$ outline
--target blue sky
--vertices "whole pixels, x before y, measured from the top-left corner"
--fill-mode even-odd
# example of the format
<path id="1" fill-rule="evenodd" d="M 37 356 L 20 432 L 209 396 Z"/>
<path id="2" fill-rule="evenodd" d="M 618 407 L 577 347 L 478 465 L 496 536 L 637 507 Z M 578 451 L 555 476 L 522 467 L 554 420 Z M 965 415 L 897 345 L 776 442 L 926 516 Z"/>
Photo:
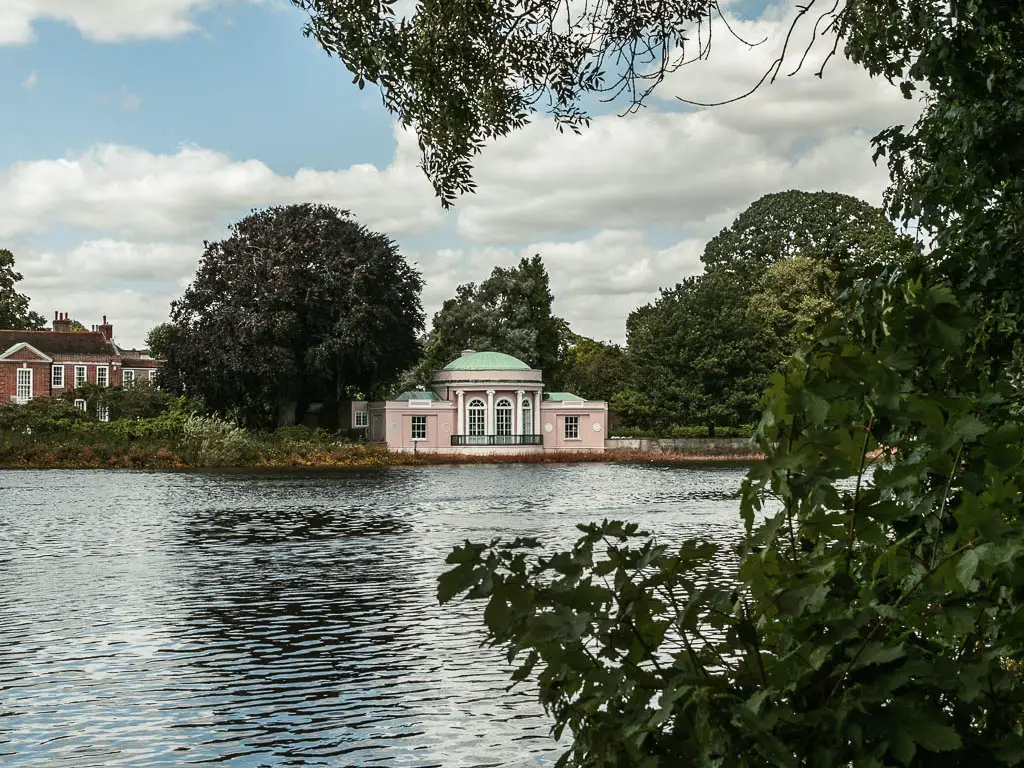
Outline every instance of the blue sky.
<path id="1" fill-rule="evenodd" d="M 879 202 L 886 175 L 871 165 L 867 136 L 886 125 L 912 118 L 914 108 L 843 61 L 828 71 L 825 84 L 808 74 L 780 84 L 746 103 L 717 110 L 684 110 L 673 95 L 723 97 L 743 89 L 774 54 L 773 42 L 754 51 L 724 42 L 696 78 L 684 71 L 664 85 L 647 110 L 629 119 L 600 114 L 585 137 L 559 136 L 542 117 L 524 133 L 489 147 L 478 163 L 480 193 L 443 215 L 416 166 L 415 138 L 397 133 L 374 88 L 358 91 L 342 66 L 301 35 L 304 15 L 281 0 L 151 0 L 144 15 L 134 0 L 94 0 L 86 7 L 63 0 L 26 0 L 16 8 L 0 8 L 0 189 L 0 244 L 13 250 L 37 312 L 67 311 L 88 325 L 109 314 L 121 343 L 138 344 L 148 328 L 166 317 L 170 300 L 180 294 L 193 272 L 205 238 L 216 238 L 251 207 L 303 199 L 319 199 L 353 210 L 364 223 L 392 234 L 427 278 L 424 302 L 431 313 L 458 283 L 483 279 L 493 267 L 539 251 L 548 265 L 559 310 L 581 334 L 623 341 L 625 314 L 699 267 L 702 244 L 759 195 L 788 187 L 836 189 Z M 744 4 L 743 34 L 778 39 L 786 12 Z"/>

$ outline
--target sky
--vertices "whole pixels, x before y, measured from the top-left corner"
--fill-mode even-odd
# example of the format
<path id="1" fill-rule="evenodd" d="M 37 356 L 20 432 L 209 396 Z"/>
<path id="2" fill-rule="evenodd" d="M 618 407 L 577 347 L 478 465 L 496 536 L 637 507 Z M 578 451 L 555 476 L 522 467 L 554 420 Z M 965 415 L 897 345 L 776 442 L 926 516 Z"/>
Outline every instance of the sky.
<path id="1" fill-rule="evenodd" d="M 744 41 L 766 41 L 753 48 L 716 29 L 711 56 L 670 75 L 639 113 L 622 118 L 614 105 L 598 105 L 590 128 L 580 136 L 558 133 L 544 114 L 524 130 L 488 145 L 475 166 L 479 191 L 443 212 L 420 168 L 415 137 L 397 128 L 374 89 L 357 90 L 343 66 L 301 35 L 306 16 L 284 0 L 0 0 L 0 247 L 12 249 L 33 309 L 47 317 L 63 311 L 90 327 L 107 314 L 121 346 L 140 345 L 151 327 L 167 319 L 171 301 L 182 294 L 194 275 L 205 241 L 226 237 L 229 225 L 254 208 L 303 201 L 325 202 L 351 211 L 361 223 L 390 235 L 426 278 L 423 301 L 429 319 L 460 283 L 483 281 L 493 269 L 539 252 L 551 276 L 556 311 L 581 335 L 622 343 L 628 312 L 656 298 L 660 289 L 701 271 L 702 246 L 759 196 L 788 189 L 838 191 L 880 204 L 888 174 L 873 164 L 870 137 L 886 126 L 914 121 L 919 109 L 895 88 L 836 56 L 819 79 L 813 75 L 832 43 L 820 40 L 802 70 L 791 78 L 795 54 L 776 83 L 737 103 L 708 109 L 686 107 L 676 97 L 697 101 L 724 100 L 749 90 L 779 52 L 792 9 L 748 3 L 733 7 L 732 27 Z"/>

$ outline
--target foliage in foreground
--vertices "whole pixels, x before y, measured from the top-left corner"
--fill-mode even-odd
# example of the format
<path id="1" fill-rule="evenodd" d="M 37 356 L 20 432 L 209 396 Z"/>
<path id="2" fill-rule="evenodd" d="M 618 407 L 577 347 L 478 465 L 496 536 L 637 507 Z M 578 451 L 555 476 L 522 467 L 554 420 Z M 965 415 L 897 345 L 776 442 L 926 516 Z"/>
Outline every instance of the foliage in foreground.
<path id="1" fill-rule="evenodd" d="M 534 541 L 466 545 L 453 552 L 438 592 L 444 602 L 459 593 L 488 601 L 484 616 L 491 638 L 517 660 L 516 681 L 536 675 L 542 701 L 555 718 L 555 731 L 570 730 L 574 740 L 562 764 L 580 766 L 943 766 L 1012 765 L 1024 759 L 1024 683 L 1016 669 L 1024 656 L 1024 528 L 1018 516 L 1024 484 L 1024 425 L 1009 416 L 1012 400 L 1005 386 L 989 387 L 974 369 L 958 363 L 968 319 L 948 288 L 920 278 L 898 285 L 888 301 L 879 296 L 891 331 L 869 348 L 840 333 L 822 341 L 774 380 L 758 437 L 769 458 L 752 470 L 741 495 L 747 532 L 738 561 L 709 542 L 661 543 L 625 523 L 580 526 L 585 535 L 570 552 L 533 554 Z M 938 375 L 948 386 L 940 403 L 926 391 Z M 873 465 L 879 447 L 890 457 Z"/>

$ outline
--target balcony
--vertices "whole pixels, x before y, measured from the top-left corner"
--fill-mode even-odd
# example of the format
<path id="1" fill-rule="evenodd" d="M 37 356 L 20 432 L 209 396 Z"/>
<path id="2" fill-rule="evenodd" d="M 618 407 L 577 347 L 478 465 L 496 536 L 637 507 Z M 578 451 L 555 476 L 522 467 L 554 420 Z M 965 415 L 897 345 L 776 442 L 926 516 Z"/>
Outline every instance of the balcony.
<path id="1" fill-rule="evenodd" d="M 451 435 L 451 446 L 543 446 L 543 435 L 537 434 L 527 435 Z"/>

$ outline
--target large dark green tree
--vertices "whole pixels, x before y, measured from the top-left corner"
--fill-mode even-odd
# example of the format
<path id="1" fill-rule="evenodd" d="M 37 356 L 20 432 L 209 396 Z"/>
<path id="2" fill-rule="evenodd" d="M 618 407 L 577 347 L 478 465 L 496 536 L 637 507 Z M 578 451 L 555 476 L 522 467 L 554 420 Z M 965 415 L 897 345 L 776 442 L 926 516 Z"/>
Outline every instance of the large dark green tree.
<path id="1" fill-rule="evenodd" d="M 462 350 L 496 351 L 508 354 L 544 371 L 547 377 L 557 377 L 560 352 L 565 326 L 564 321 L 552 314 L 553 297 L 548 274 L 540 255 L 522 258 L 516 267 L 495 267 L 490 276 L 479 284 L 471 283 L 458 286 L 455 297 L 446 301 L 434 317 L 432 329 L 424 343 L 425 354 L 418 368 L 420 379 L 426 378 L 459 355 Z"/>
<path id="2" fill-rule="evenodd" d="M 750 305 L 748 292 L 729 274 L 714 273 L 686 279 L 669 290 L 663 290 L 655 303 L 640 308 L 627 318 L 627 340 L 630 362 L 630 382 L 612 402 L 628 424 L 666 433 L 674 425 L 706 425 L 713 437 L 715 426 L 736 426 L 755 422 L 759 412 L 759 404 L 770 370 L 781 362 L 773 335 Z"/>
<path id="3" fill-rule="evenodd" d="M 46 324 L 45 318 L 29 309 L 29 297 L 16 291 L 16 284 L 22 280 L 23 276 L 14 269 L 14 254 L 9 250 L 0 248 L 0 328 L 16 330 L 32 330 L 44 328 Z"/>
<path id="4" fill-rule="evenodd" d="M 416 332 L 422 331 L 421 275 L 404 260 L 393 240 L 359 225 L 348 213 L 325 205 L 301 204 L 256 211 L 232 226 L 229 238 L 207 243 L 197 274 L 182 298 L 173 303 L 171 317 L 176 332 L 162 335 L 168 367 L 190 395 L 201 396 L 211 410 L 235 414 L 249 425 L 287 424 L 301 419 L 311 403 L 322 402 L 326 426 L 336 425 L 339 403 L 351 395 L 375 395 L 420 355 Z"/>

